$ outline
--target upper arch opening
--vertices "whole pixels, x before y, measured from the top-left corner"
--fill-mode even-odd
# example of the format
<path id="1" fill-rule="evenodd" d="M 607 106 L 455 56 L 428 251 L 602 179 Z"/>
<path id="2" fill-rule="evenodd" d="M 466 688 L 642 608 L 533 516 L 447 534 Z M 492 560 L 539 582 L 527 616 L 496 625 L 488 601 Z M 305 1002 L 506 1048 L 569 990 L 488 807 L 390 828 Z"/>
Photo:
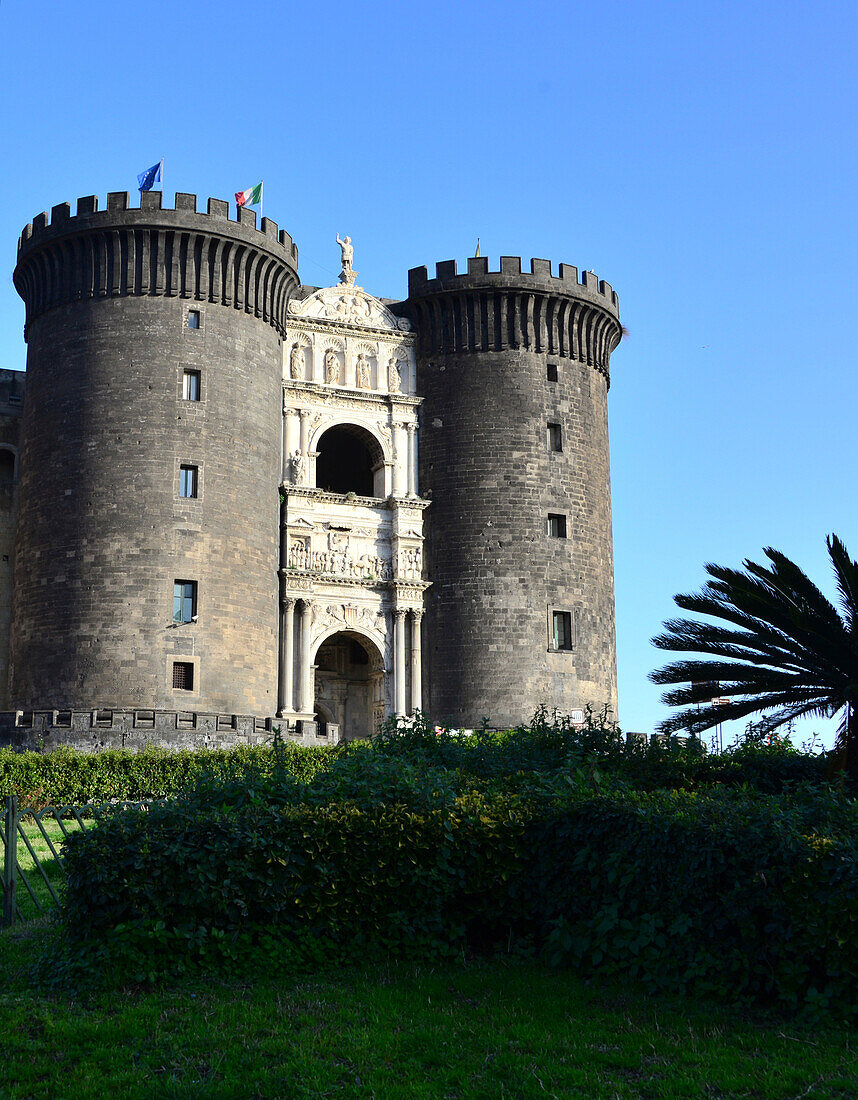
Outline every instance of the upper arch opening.
<path id="1" fill-rule="evenodd" d="M 384 456 L 380 445 L 373 435 L 365 429 L 356 425 L 337 425 L 326 430 L 320 437 L 316 446 L 318 454 L 316 462 L 316 487 L 326 491 L 345 494 L 349 493 L 369 497 L 384 498 Z"/>

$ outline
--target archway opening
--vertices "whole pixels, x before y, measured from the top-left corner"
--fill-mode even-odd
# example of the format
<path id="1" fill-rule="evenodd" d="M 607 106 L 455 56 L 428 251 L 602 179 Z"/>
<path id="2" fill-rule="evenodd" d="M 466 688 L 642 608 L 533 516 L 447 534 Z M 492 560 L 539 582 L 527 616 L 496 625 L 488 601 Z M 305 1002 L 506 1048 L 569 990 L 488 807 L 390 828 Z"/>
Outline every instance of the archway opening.
<path id="1" fill-rule="evenodd" d="M 316 460 L 316 486 L 326 491 L 345 494 L 350 492 L 361 496 L 384 497 L 384 466 L 382 450 L 376 439 L 366 429 L 353 425 L 340 425 L 329 429 L 322 434 L 317 445 L 318 456 Z"/>
<path id="2" fill-rule="evenodd" d="M 340 727 L 340 740 L 354 740 L 372 735 L 385 714 L 384 672 L 382 655 L 372 640 L 356 632 L 341 631 L 328 638 L 320 645 L 315 658 L 315 690 L 314 707 L 316 720 L 325 723 L 334 722 Z"/>

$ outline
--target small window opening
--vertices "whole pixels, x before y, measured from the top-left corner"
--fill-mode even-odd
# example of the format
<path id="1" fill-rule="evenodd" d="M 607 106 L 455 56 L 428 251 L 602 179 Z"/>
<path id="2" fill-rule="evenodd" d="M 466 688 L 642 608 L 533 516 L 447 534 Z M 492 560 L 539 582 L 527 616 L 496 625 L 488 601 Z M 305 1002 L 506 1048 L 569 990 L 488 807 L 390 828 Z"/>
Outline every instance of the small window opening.
<path id="1" fill-rule="evenodd" d="M 200 311 L 196 310 L 189 310 L 188 315 L 188 329 L 198 330 L 200 327 Z"/>
<path id="2" fill-rule="evenodd" d="M 572 638 L 572 613 L 568 611 L 552 611 L 552 642 L 554 650 L 569 650 L 573 649 Z"/>
<path id="3" fill-rule="evenodd" d="M 565 514 L 556 514 L 548 513 L 548 534 L 550 537 L 564 539 L 567 537 L 567 526 Z"/>
<path id="4" fill-rule="evenodd" d="M 548 423 L 547 428 L 548 451 L 557 452 L 562 452 L 562 431 L 560 423 Z"/>
<path id="5" fill-rule="evenodd" d="M 547 363 L 547 380 L 550 382 L 558 382 L 558 369 L 557 364 L 551 363 Z"/>
<path id="6" fill-rule="evenodd" d="M 200 401 L 201 385 L 201 372 L 194 370 L 185 370 L 183 374 L 183 399 L 190 401 Z"/>
<path id="7" fill-rule="evenodd" d="M 174 662 L 172 668 L 172 685 L 173 689 L 188 691 L 192 691 L 194 687 L 194 665 L 190 662 Z"/>
<path id="8" fill-rule="evenodd" d="M 198 494 L 198 467 L 190 465 L 180 465 L 180 497 L 185 498 L 197 498 Z"/>
<path id="9" fill-rule="evenodd" d="M 197 620 L 197 581 L 175 580 L 174 588 L 173 623 L 186 624 Z"/>
<path id="10" fill-rule="evenodd" d="M 9 450 L 4 448 L 0 450 L 0 488 L 10 492 L 14 486 L 15 462 L 15 455 Z"/>

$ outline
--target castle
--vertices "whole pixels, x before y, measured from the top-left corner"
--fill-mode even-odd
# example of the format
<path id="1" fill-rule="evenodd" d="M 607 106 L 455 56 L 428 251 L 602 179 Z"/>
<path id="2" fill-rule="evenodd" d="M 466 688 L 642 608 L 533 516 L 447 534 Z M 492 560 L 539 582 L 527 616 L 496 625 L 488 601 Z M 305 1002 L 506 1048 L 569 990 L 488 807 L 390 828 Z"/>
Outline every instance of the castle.
<path id="1" fill-rule="evenodd" d="M 498 272 L 477 256 L 460 275 L 454 261 L 411 270 L 404 302 L 375 298 L 359 284 L 350 238 L 339 239 L 343 269 L 337 285 L 318 288 L 300 284 L 297 247 L 272 220 L 213 199 L 198 213 L 196 195 L 178 193 L 172 210 L 151 190 L 132 208 L 125 193 L 110 193 L 104 211 L 93 196 L 38 216 L 21 235 L 13 281 L 26 306 L 27 377 L 2 371 L 0 391 L 0 740 L 23 747 L 69 743 L 82 747 L 259 742 L 277 724 L 310 743 L 365 736 L 385 716 L 423 712 L 458 726 L 519 724 L 541 702 L 564 710 L 617 703 L 607 405 L 609 359 L 621 336 L 616 293 L 590 273 L 502 256 Z"/>

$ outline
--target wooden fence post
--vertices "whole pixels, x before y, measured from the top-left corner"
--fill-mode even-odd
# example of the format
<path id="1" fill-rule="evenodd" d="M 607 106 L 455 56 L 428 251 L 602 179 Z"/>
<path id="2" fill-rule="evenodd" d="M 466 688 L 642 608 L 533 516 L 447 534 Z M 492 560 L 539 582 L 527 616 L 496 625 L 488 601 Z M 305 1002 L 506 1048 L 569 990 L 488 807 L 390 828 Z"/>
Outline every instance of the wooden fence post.
<path id="1" fill-rule="evenodd" d="M 5 801 L 4 830 L 3 918 L 3 927 L 9 927 L 14 923 L 16 908 L 17 856 L 17 800 L 15 796 L 8 796 Z"/>

